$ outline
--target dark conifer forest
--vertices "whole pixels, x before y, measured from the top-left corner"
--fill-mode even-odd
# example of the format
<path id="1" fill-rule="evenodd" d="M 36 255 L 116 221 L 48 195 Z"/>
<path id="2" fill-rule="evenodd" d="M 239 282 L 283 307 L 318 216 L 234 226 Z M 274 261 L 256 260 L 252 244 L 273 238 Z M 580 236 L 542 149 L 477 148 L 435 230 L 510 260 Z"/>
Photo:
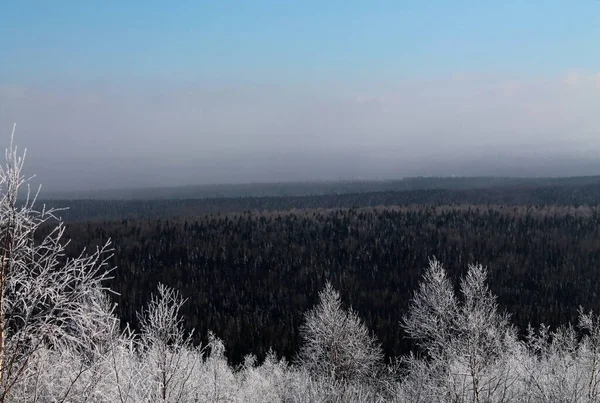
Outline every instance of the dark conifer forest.
<path id="1" fill-rule="evenodd" d="M 316 304 L 319 291 L 329 282 L 339 291 L 346 307 L 352 307 L 375 333 L 388 359 L 407 353 L 412 347 L 400 324 L 431 256 L 441 260 L 456 285 L 470 263 L 480 263 L 488 268 L 490 289 L 498 298 L 500 310 L 511 313 L 511 321 L 521 330 L 544 323 L 552 327 L 576 321 L 578 307 L 600 311 L 600 213 L 597 206 L 600 199 L 600 183 L 596 180 L 578 178 L 548 183 L 531 183 L 472 188 L 445 186 L 415 188 L 401 191 L 357 192 L 315 195 L 156 200 L 90 200 L 52 201 L 58 205 L 70 205 L 70 210 L 61 213 L 68 223 L 66 236 L 72 240 L 67 251 L 73 254 L 112 239 L 116 248 L 110 264 L 118 267 L 109 286 L 116 291 L 117 312 L 122 321 L 137 324 L 136 313 L 147 301 L 159 282 L 181 291 L 188 300 L 181 310 L 187 327 L 196 329 L 197 343 L 212 331 L 224 340 L 228 361 L 238 365 L 249 352 L 263 358 L 271 347 L 279 357 L 295 357 L 300 346 L 299 329 L 305 312 Z"/>

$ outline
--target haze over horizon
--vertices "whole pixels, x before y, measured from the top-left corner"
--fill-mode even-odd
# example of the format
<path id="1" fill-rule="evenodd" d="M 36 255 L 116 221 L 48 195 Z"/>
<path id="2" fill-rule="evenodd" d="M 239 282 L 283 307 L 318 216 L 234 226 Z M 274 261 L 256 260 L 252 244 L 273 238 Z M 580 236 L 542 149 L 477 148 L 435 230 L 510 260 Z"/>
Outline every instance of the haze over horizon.
<path id="1" fill-rule="evenodd" d="M 29 149 L 27 167 L 48 190 L 64 190 L 230 183 L 373 179 L 389 179 L 420 175 L 451 176 L 549 176 L 600 175 L 600 52 L 596 51 L 600 32 L 600 1 L 531 1 L 481 2 L 469 1 L 404 3 L 388 1 L 212 2 L 107 1 L 91 3 L 65 0 L 61 2 L 11 2 L 1 6 L 0 19 L 0 133 L 6 133 L 0 144 L 7 144 L 13 122 L 17 122 L 16 143 Z"/>

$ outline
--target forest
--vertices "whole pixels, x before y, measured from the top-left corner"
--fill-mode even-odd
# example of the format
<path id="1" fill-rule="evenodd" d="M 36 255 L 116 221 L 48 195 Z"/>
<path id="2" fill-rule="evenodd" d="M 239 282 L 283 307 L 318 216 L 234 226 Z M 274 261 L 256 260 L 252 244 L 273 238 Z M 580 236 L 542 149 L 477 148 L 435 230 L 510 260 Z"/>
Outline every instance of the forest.
<path id="1" fill-rule="evenodd" d="M 318 293 L 328 280 L 340 292 L 345 303 L 356 310 L 378 337 L 388 358 L 407 353 L 411 346 L 399 323 L 432 255 L 443 262 L 452 279 L 457 280 L 471 263 L 483 263 L 489 270 L 491 291 L 496 295 L 501 309 L 512 314 L 512 322 L 521 329 L 544 323 L 553 327 L 576 320 L 578 307 L 600 311 L 600 280 L 597 268 L 600 264 L 600 212 L 596 207 L 471 205 L 444 206 L 414 205 L 393 207 L 333 209 L 311 209 L 283 212 L 255 212 L 207 215 L 197 217 L 69 223 L 66 232 L 73 254 L 89 245 L 96 245 L 110 238 L 115 243 L 115 254 L 110 263 L 118 268 L 110 285 L 117 292 L 118 312 L 127 323 L 135 323 L 135 313 L 144 305 L 159 282 L 177 288 L 189 302 L 181 308 L 188 326 L 197 328 L 199 338 L 211 330 L 220 336 L 228 347 L 227 355 L 232 364 L 239 364 L 246 354 L 255 353 L 261 358 L 272 348 L 279 356 L 293 357 L 300 345 L 299 328 L 305 311 L 315 304 Z"/>
<path id="2" fill-rule="evenodd" d="M 597 266 L 600 259 L 600 220 L 594 178 L 482 188 L 446 188 L 296 196 L 130 201 L 89 200 L 74 202 L 74 210 L 62 210 L 38 200 L 32 192 L 20 199 L 27 181 L 21 172 L 24 160 L 11 145 L 5 166 L 0 169 L 0 246 L 3 259 L 0 274 L 0 402 L 525 402 L 600 402 L 600 333 Z"/>

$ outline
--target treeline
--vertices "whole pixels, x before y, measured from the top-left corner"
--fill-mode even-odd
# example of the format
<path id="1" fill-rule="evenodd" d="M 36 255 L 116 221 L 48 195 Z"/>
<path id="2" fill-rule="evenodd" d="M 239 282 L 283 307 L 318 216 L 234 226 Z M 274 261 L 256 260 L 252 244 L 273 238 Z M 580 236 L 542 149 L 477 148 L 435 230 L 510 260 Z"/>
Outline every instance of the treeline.
<path id="1" fill-rule="evenodd" d="M 408 177 L 396 180 L 371 180 L 337 181 L 269 183 L 226 184 L 200 185 L 130 189 L 110 189 L 90 191 L 80 191 L 45 193 L 45 197 L 49 199 L 86 199 L 125 200 L 134 199 L 141 200 L 164 199 L 231 198 L 240 197 L 284 197 L 365 193 L 392 191 L 405 191 L 431 189 L 447 189 L 451 190 L 466 189 L 521 187 L 578 186 L 600 183 L 600 176 L 583 176 L 579 177 L 518 178 L 514 177 Z"/>
<path id="2" fill-rule="evenodd" d="M 72 240 L 68 250 L 72 253 L 101 244 L 111 237 L 116 251 L 110 263 L 119 266 L 110 285 L 117 292 L 118 314 L 124 322 L 136 323 L 135 312 L 147 303 L 151 291 L 161 282 L 178 289 L 188 301 L 180 310 L 188 327 L 197 329 L 197 335 L 204 336 L 211 329 L 224 340 L 230 362 L 238 364 L 247 353 L 254 353 L 263 358 L 271 347 L 279 356 L 294 357 L 300 346 L 299 328 L 305 311 L 315 304 L 318 293 L 329 280 L 340 292 L 345 305 L 353 307 L 382 343 L 383 351 L 388 358 L 402 355 L 412 347 L 399 324 L 431 255 L 443 262 L 451 279 L 460 278 L 469 263 L 482 262 L 488 267 L 491 291 L 497 295 L 500 308 L 513 314 L 512 322 L 521 329 L 543 322 L 553 327 L 576 320 L 578 305 L 600 312 L 600 214 L 596 207 L 459 205 L 455 206 L 431 206 L 319 209 L 284 212 L 209 214 L 200 217 L 70 223 L 65 235 Z"/>
<path id="3" fill-rule="evenodd" d="M 436 183 L 435 178 L 423 179 L 424 183 L 413 185 L 417 189 L 401 190 L 369 191 L 350 193 L 343 191 L 330 194 L 297 196 L 227 197 L 204 198 L 154 199 L 150 193 L 148 199 L 112 200 L 97 199 L 91 200 L 80 199 L 74 200 L 47 200 L 43 202 L 49 207 L 70 207 L 59 214 L 64 221 L 106 220 L 118 220 L 126 218 L 141 219 L 194 216 L 208 214 L 254 211 L 284 211 L 294 209 L 320 209 L 406 205 L 496 204 L 511 205 L 597 205 L 600 200 L 600 180 L 596 177 L 573 178 L 540 179 L 536 182 L 526 181 L 505 182 L 496 178 L 488 178 L 487 186 L 484 182 L 467 183 L 459 181 L 452 187 L 443 187 L 444 182 Z M 500 182 L 496 184 L 492 179 Z"/>

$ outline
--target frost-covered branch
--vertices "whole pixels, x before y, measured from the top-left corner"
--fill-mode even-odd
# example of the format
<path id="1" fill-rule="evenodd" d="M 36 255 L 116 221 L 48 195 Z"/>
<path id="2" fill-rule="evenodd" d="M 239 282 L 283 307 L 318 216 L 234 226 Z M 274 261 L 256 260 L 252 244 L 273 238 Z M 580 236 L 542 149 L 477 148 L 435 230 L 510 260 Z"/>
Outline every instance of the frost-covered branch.
<path id="1" fill-rule="evenodd" d="M 119 324 L 112 314 L 112 307 L 105 295 L 108 290 L 104 282 L 110 278 L 109 260 L 112 252 L 110 241 L 89 255 L 83 253 L 75 258 L 69 258 L 64 254 L 67 243 L 63 241 L 65 226 L 58 220 L 53 229 L 41 242 L 37 242 L 35 236 L 41 225 L 56 219 L 55 210 L 37 209 L 36 204 L 37 193 L 32 198 L 28 180 L 22 173 L 26 153 L 20 156 L 14 144 L 14 128 L 10 145 L 5 154 L 6 162 L 0 169 L 0 253 L 2 257 L 0 279 L 0 401 L 4 401 L 16 385 L 30 375 L 30 369 L 35 367 L 36 353 L 47 348 L 55 349 L 68 348 L 87 354 L 90 360 L 103 343 L 113 335 Z M 24 186 L 28 187 L 24 200 L 19 200 Z"/>

